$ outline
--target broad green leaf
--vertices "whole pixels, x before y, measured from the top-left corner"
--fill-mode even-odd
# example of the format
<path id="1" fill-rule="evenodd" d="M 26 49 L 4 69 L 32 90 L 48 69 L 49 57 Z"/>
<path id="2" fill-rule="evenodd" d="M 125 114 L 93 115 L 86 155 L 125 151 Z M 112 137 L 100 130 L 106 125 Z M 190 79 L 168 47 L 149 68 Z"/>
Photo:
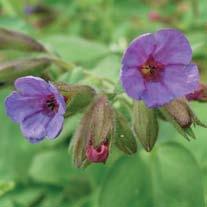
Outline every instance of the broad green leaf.
<path id="1" fill-rule="evenodd" d="M 9 182 L 0 182 L 0 197 L 6 193 L 7 192 L 11 190 L 15 187 L 15 183 L 11 181 Z"/>
<path id="2" fill-rule="evenodd" d="M 41 202 L 44 198 L 46 194 L 46 190 L 41 186 L 32 186 L 32 184 L 30 184 L 30 185 L 18 187 L 12 192 L 9 194 L 8 194 L 6 198 L 11 200 L 15 207 L 18 205 L 17 207 L 24 206 L 29 206 L 35 203 L 37 203 Z"/>
<path id="3" fill-rule="evenodd" d="M 100 207 L 109 206 L 113 205 L 113 207 L 135 207 L 139 206 L 146 207 L 166 207 L 164 206 L 173 207 L 181 206 L 184 207 L 196 207 L 194 206 L 204 207 L 204 202 L 203 189 L 200 170 L 194 158 L 189 151 L 180 145 L 173 143 L 158 145 L 151 153 L 142 152 L 136 156 L 128 158 L 121 158 L 109 171 L 103 182 L 99 196 L 99 201 Z"/>
<path id="4" fill-rule="evenodd" d="M 20 131 L 19 126 L 11 121 L 5 114 L 4 101 L 5 97 L 9 95 L 10 91 L 8 90 L 4 90 L 0 92 L 0 120 L 4 120 L 3 121 L 0 126 L 0 133 L 1 131 L 0 140 L 0 178 L 7 181 L 14 180 L 22 181 L 26 181 L 27 179 L 27 175 L 29 166 L 31 162 L 32 157 L 34 153 L 34 150 L 38 148 L 38 146 L 36 145 L 31 145 L 22 135 Z"/>
<path id="5" fill-rule="evenodd" d="M 113 80 L 114 82 L 118 80 L 119 79 L 120 67 L 121 67 L 120 60 L 121 62 L 120 57 L 119 57 L 115 55 L 111 55 L 102 59 L 96 66 L 93 70 L 93 74 L 94 73 L 99 76 L 103 78 L 107 78 Z"/>
<path id="6" fill-rule="evenodd" d="M 146 207 L 152 207 L 152 197 L 150 191 L 151 191 L 150 175 L 147 166 L 139 157 L 135 156 L 126 157 L 122 158 L 111 167 L 101 186 L 101 190 L 99 196 L 99 205 L 97 206 L 104 207 L 108 206 L 119 207 L 135 207 L 139 206 Z"/>
<path id="7" fill-rule="evenodd" d="M 15 17 L 1 16 L 0 21 L 0 27 L 4 27 L 5 28 L 10 29 L 21 32 L 29 32 L 33 31 L 32 28 L 32 26 L 26 23 L 23 19 L 19 17 Z"/>
<path id="8" fill-rule="evenodd" d="M 59 34 L 61 35 L 52 35 L 47 37 L 44 41 L 64 59 L 68 61 L 75 62 L 89 62 L 95 59 L 102 57 L 107 54 L 108 54 L 109 51 L 107 47 L 99 43 L 93 42 L 83 39 L 79 37 L 72 37 Z"/>
<path id="9" fill-rule="evenodd" d="M 42 152 L 35 156 L 30 169 L 29 172 L 31 177 L 34 181 L 49 184 L 58 185 L 62 185 L 69 184 L 74 179 L 79 179 L 79 177 L 81 173 L 81 171 L 77 169 L 74 169 L 71 165 L 71 159 L 68 155 L 67 149 L 62 149 L 46 150 Z"/>
<path id="10" fill-rule="evenodd" d="M 180 206 L 184 207 L 199 206 L 204 207 L 204 201 L 203 190 L 202 175 L 200 169 L 196 161 L 190 152 L 185 148 L 178 144 L 172 142 L 167 144 L 159 146 L 152 155 L 148 155 L 145 153 L 141 154 L 143 158 L 146 159 L 150 169 L 151 175 L 151 181 L 153 186 L 154 192 L 152 190 L 154 205 L 156 207 L 164 207 L 167 202 L 169 207 L 175 207 Z"/>
<path id="11" fill-rule="evenodd" d="M 5 207 L 15 207 L 11 200 L 7 199 L 3 199 L 5 198 L 1 199 L 0 200 L 0 206 Z"/>

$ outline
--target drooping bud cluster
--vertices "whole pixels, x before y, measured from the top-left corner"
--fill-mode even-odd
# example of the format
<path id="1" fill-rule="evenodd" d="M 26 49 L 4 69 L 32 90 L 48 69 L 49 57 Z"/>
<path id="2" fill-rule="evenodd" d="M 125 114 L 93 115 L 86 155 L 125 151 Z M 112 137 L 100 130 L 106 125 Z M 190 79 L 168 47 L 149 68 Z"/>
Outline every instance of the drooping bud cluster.
<path id="1" fill-rule="evenodd" d="M 73 156 L 74 162 L 77 167 L 83 167 L 86 163 L 91 162 L 105 162 L 108 156 L 110 148 L 110 144 L 114 131 L 114 113 L 112 108 L 106 96 L 99 95 L 101 96 L 96 96 L 94 100 L 91 104 L 89 108 L 82 118 L 80 125 L 75 134 L 72 141 L 71 146 L 73 152 Z"/>

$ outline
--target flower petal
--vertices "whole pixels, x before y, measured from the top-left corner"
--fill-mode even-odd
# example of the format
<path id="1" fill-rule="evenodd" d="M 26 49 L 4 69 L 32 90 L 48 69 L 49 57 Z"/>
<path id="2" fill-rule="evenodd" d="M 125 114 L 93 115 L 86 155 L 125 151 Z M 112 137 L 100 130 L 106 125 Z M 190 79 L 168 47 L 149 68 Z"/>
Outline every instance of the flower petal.
<path id="1" fill-rule="evenodd" d="M 44 114 L 40 112 L 38 113 L 36 113 L 29 116 L 24 119 L 21 125 L 21 128 L 22 132 L 26 138 L 27 138 L 33 143 L 34 143 L 41 141 L 45 136 L 46 138 L 47 133 L 46 132 L 46 128 L 51 119 L 51 117 L 49 117 Z"/>
<path id="2" fill-rule="evenodd" d="M 122 63 L 129 67 L 136 67 L 141 65 L 146 61 L 149 56 L 153 51 L 155 48 L 155 40 L 153 34 L 146 34 L 138 37 L 134 40 L 131 43 L 125 52 L 123 56 Z"/>
<path id="3" fill-rule="evenodd" d="M 48 88 L 49 88 L 49 84 L 44 80 L 38 77 L 30 76 L 27 76 L 19 78 L 15 81 L 15 86 L 17 89 L 17 90 L 21 92 L 21 94 L 29 96 L 42 95 L 48 95 L 50 92 Z"/>
<path id="4" fill-rule="evenodd" d="M 13 92 L 11 95 L 6 98 L 5 103 L 7 115 L 15 122 L 17 122 L 19 123 L 27 116 L 41 110 L 41 100 L 36 97 L 33 97 L 23 96 L 20 94 L 16 92 Z"/>
<path id="5" fill-rule="evenodd" d="M 62 115 L 56 114 L 58 115 L 55 115 L 51 121 L 49 123 L 46 129 L 47 133 L 47 137 L 51 139 L 55 138 L 59 135 L 62 130 L 63 126 L 64 118 Z"/>
<path id="6" fill-rule="evenodd" d="M 166 65 L 171 64 L 188 64 L 191 62 L 192 56 L 192 50 L 188 40 L 187 39 L 180 31 L 173 29 L 164 29 L 159 31 L 154 34 L 154 38 L 156 39 L 156 49 L 154 53 L 153 54 L 154 58 L 159 62 Z"/>
<path id="7" fill-rule="evenodd" d="M 147 106 L 151 108 L 155 107 L 159 107 L 169 102 L 174 99 L 174 96 L 170 92 L 162 83 L 158 82 L 157 82 L 150 81 L 145 84 L 146 86 L 146 90 L 143 94 L 142 98 Z"/>
<path id="8" fill-rule="evenodd" d="M 133 98 L 133 99 L 140 100 L 142 94 L 145 89 L 144 82 L 144 81 L 140 73 L 137 68 L 132 68 L 128 69 L 127 67 L 123 67 L 121 73 L 121 77 L 120 77 L 122 85 L 124 89 L 128 95 L 129 96 Z"/>
<path id="9" fill-rule="evenodd" d="M 168 88 L 174 95 L 175 97 L 179 97 L 184 96 L 198 89 L 199 85 L 199 73 L 196 65 L 194 64 L 190 64 L 186 66 L 178 65 L 174 65 L 166 67 L 165 71 L 163 75 L 163 80 L 165 84 Z"/>

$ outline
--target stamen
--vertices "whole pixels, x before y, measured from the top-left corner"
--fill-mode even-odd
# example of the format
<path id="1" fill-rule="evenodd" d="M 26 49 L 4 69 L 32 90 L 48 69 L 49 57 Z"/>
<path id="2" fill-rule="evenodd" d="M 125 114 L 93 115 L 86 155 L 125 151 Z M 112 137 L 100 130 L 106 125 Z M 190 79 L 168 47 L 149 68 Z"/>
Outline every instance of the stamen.
<path id="1" fill-rule="evenodd" d="M 164 68 L 164 65 L 163 65 L 158 62 L 157 63 L 151 55 L 150 57 L 144 64 L 139 67 L 139 69 L 143 77 L 146 81 L 158 81 L 160 78 L 162 72 Z"/>
<path id="2" fill-rule="evenodd" d="M 47 98 L 46 103 L 46 108 L 50 110 L 49 111 L 53 112 L 57 112 L 59 107 L 59 105 L 56 100 L 54 96 L 53 95 L 49 95 Z"/>

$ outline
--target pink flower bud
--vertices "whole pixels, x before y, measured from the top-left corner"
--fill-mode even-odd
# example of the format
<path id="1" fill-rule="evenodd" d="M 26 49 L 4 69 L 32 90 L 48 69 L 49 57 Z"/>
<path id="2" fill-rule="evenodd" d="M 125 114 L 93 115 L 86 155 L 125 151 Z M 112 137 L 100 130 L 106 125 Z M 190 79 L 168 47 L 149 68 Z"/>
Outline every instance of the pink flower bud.
<path id="1" fill-rule="evenodd" d="M 199 84 L 199 88 L 193 92 L 187 95 L 186 94 L 186 98 L 190 101 L 194 101 L 192 100 L 199 101 L 203 101 L 203 102 L 207 101 L 207 86 L 201 83 Z"/>
<path id="2" fill-rule="evenodd" d="M 153 22 L 159 21 L 161 18 L 161 17 L 159 13 L 155 11 L 151 11 L 150 13 L 149 11 L 148 18 L 149 20 Z"/>
<path id="3" fill-rule="evenodd" d="M 109 153 L 108 144 L 106 143 L 102 143 L 100 146 L 95 148 L 92 144 L 90 144 L 87 146 L 86 153 L 87 159 L 91 162 L 98 163 L 100 162 L 105 163 L 106 159 L 107 160 Z"/>

